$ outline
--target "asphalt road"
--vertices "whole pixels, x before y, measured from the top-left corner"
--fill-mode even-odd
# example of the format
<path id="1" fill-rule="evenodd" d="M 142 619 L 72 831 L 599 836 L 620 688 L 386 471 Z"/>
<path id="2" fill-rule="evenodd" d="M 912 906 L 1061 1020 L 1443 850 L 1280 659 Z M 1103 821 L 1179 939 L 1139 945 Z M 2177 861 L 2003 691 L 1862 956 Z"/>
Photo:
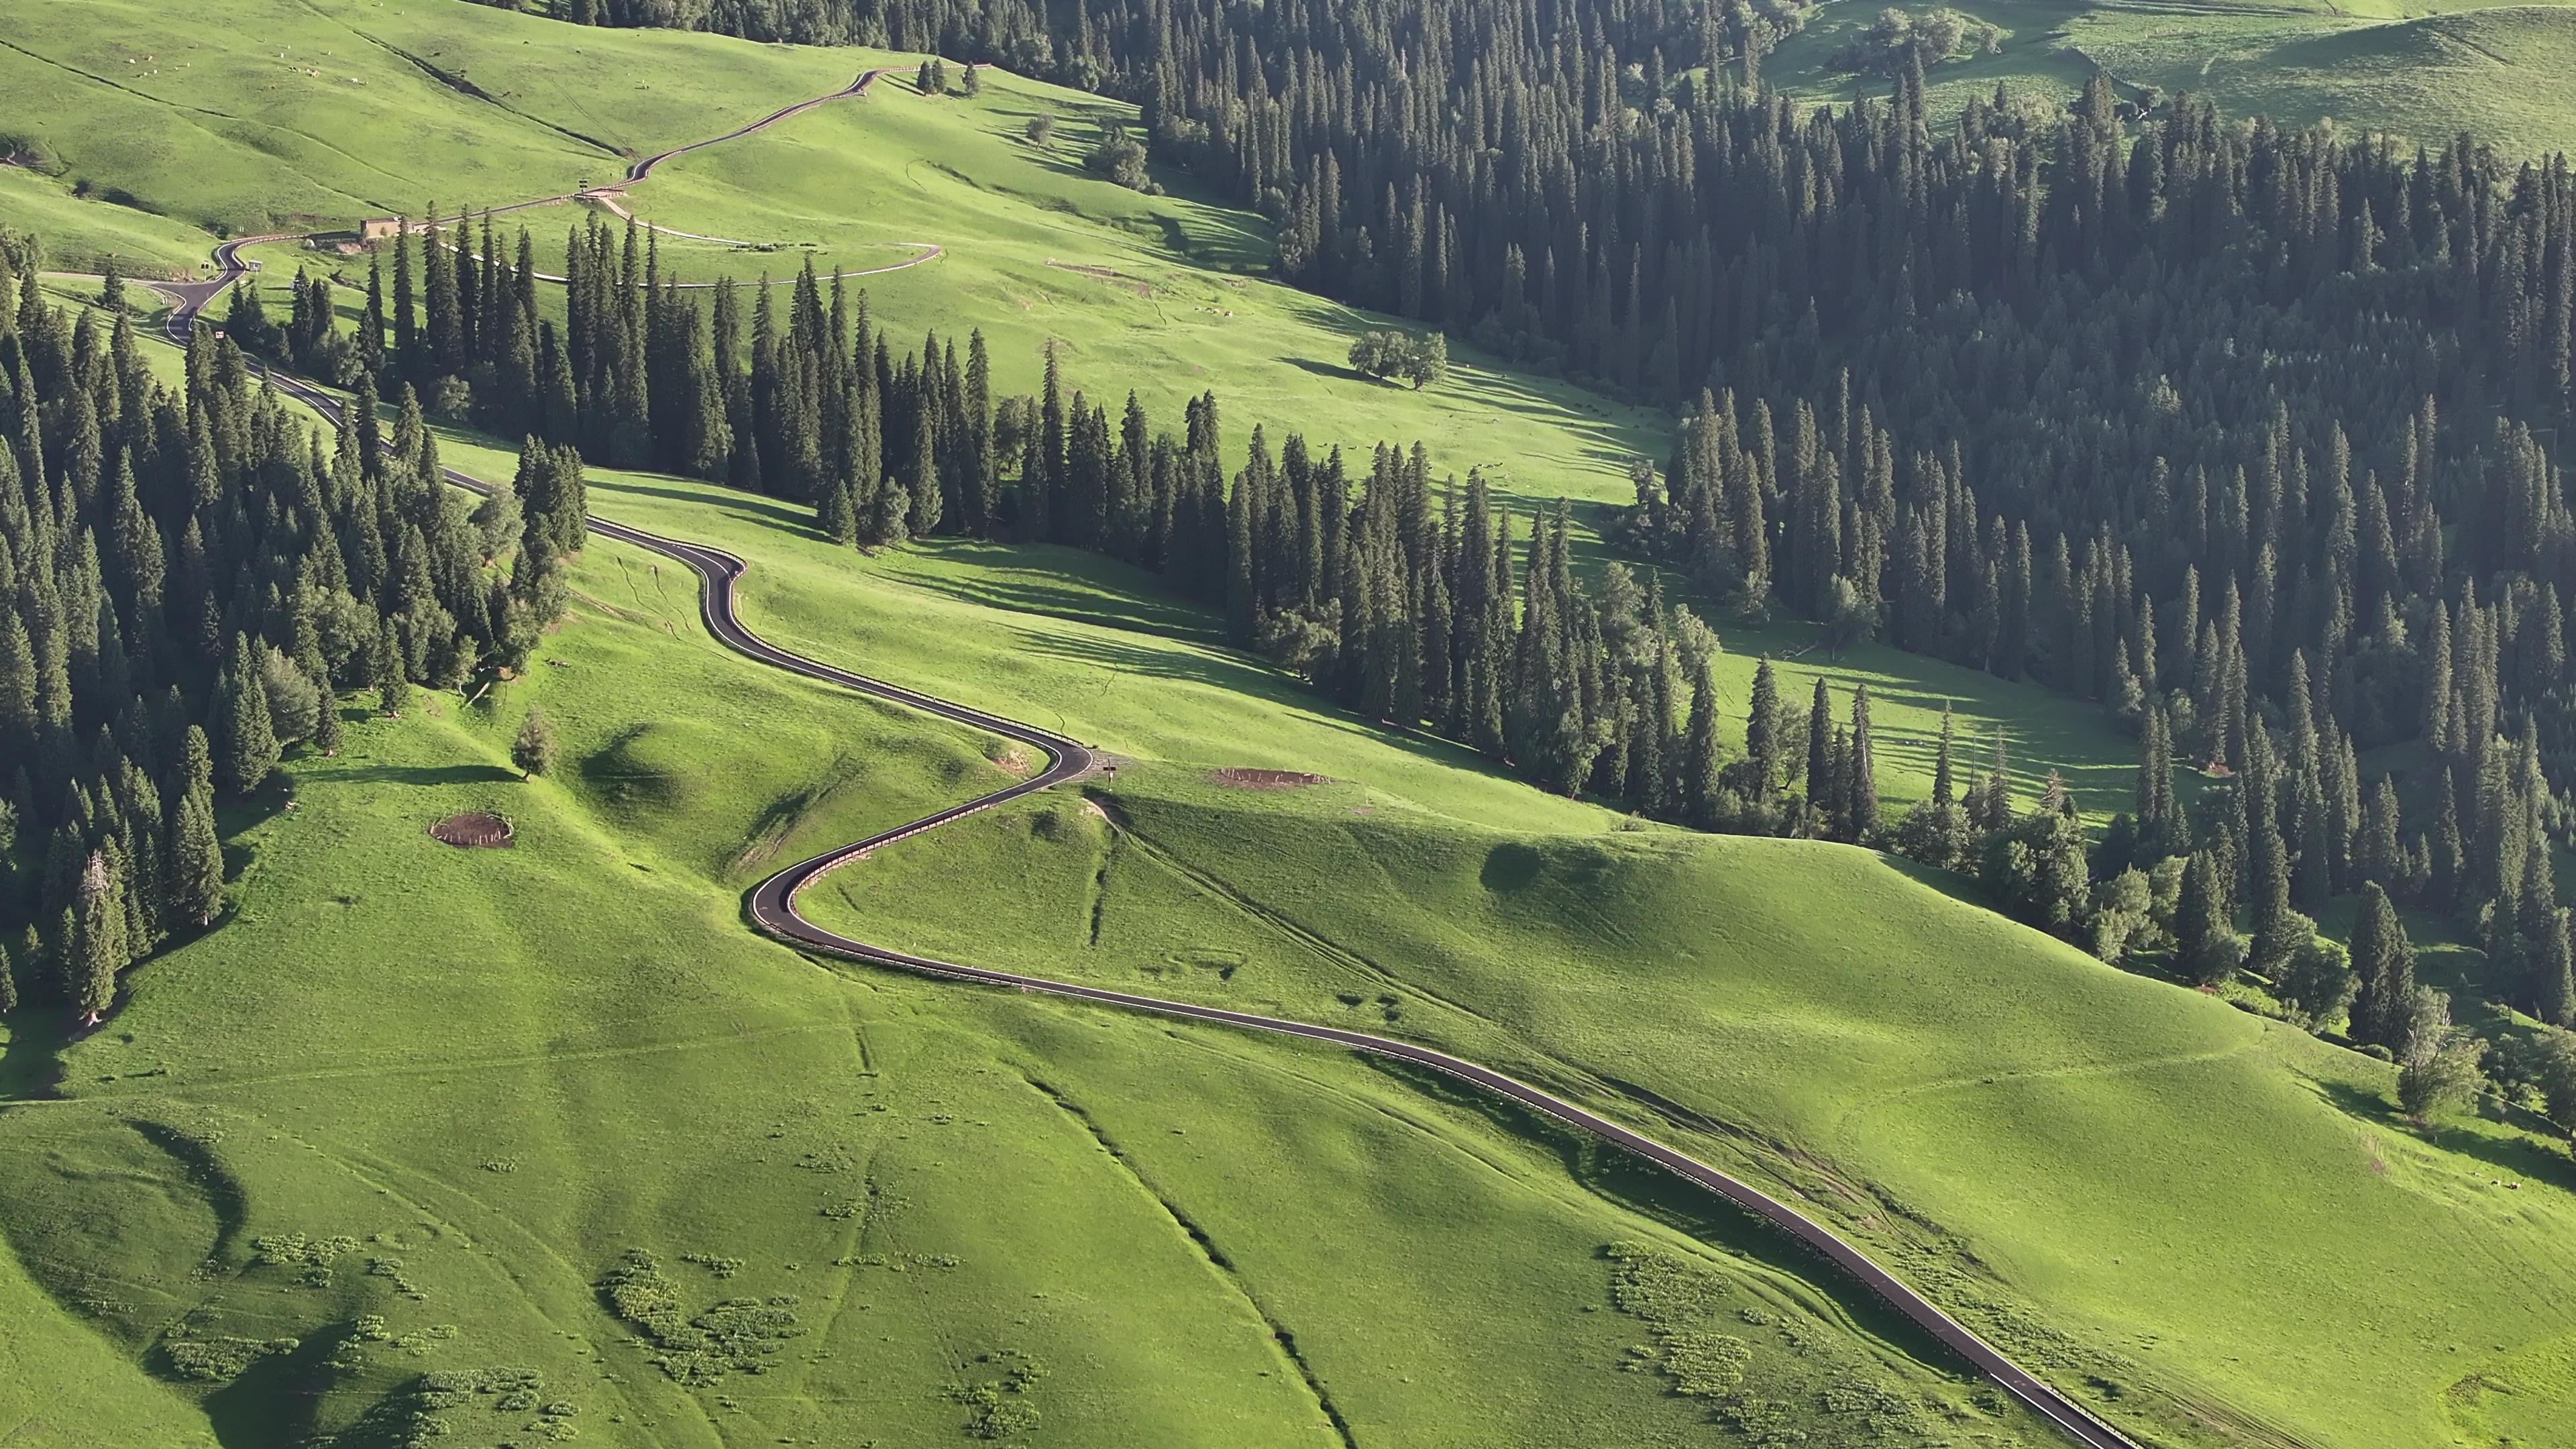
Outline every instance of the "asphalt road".
<path id="1" fill-rule="evenodd" d="M 793 865 L 755 886 L 746 907 L 752 923 L 766 933 L 805 950 L 967 983 L 1011 988 L 1124 1009 L 1305 1039 L 1409 1062 L 1522 1104 L 1658 1165 L 1761 1218 L 1832 1264 L 2086 1449 L 2141 1449 L 2140 1444 L 2011 1360 L 1823 1225 L 1785 1202 L 1637 1131 L 1491 1068 L 1410 1042 L 1354 1031 L 913 956 L 841 936 L 806 920 L 796 909 L 797 895 L 815 880 L 872 852 L 996 805 L 1088 775 L 1097 764 L 1093 752 L 1075 739 L 800 656 L 764 641 L 740 622 L 734 592 L 748 565 L 730 553 L 591 516 L 588 531 L 677 559 L 700 575 L 703 622 L 722 643 L 762 664 L 887 700 L 1033 747 L 1046 755 L 1048 767 L 1025 780 Z M 162 285 L 177 300 L 166 326 L 171 339 L 184 347 L 200 312 L 244 271 L 238 248 L 277 237 L 255 237 L 226 242 L 215 253 L 221 275 L 210 282 Z M 337 423 L 343 400 L 286 372 L 261 368 L 274 385 Z M 878 73 L 871 70 L 843 91 L 790 107 L 716 141 L 750 133 L 819 104 L 863 92 Z M 445 481 L 480 494 L 492 486 L 456 469 L 445 469 Z M 629 180 L 642 180 L 659 161 L 712 142 L 685 147 L 636 163 Z"/>

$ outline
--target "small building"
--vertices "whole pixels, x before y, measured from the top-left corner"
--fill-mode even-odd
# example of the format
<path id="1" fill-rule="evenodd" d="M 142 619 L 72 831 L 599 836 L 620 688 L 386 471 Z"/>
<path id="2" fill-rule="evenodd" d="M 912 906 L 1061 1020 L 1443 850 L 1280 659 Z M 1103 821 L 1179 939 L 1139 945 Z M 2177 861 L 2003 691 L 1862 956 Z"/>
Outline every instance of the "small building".
<path id="1" fill-rule="evenodd" d="M 367 243 L 396 238 L 400 234 L 403 223 L 398 217 L 365 218 L 360 224 L 359 235 L 361 241 Z"/>

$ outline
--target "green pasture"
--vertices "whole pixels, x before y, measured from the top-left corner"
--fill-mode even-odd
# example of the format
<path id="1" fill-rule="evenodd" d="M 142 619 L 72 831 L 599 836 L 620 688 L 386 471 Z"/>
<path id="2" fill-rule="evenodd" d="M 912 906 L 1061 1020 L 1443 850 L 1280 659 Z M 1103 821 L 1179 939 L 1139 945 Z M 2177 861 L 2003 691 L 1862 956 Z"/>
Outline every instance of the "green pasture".
<path id="1" fill-rule="evenodd" d="M 2381 130 L 2436 147 L 2467 129 L 2510 158 L 2576 147 L 2576 128 L 2557 99 L 2576 53 L 2576 12 L 2558 4 L 2498 5 L 2475 0 L 2025 0 L 1967 0 L 1950 8 L 2005 32 L 2000 49 L 1935 64 L 1927 73 L 1929 108 L 1939 118 L 1953 117 L 1971 99 L 1991 99 L 1999 85 L 2013 95 L 2060 98 L 2079 90 L 2096 67 L 2107 69 L 2121 94 L 2134 98 L 2145 87 L 2212 100 L 2232 119 L 2269 115 L 2286 127 L 2330 121 L 2346 134 Z M 1829 0 L 1765 63 L 1764 78 L 1792 95 L 1823 101 L 1890 93 L 1892 82 L 1836 70 L 1831 58 L 1869 28 L 1886 6 L 1864 0 Z"/>
<path id="2" fill-rule="evenodd" d="M 769 859 L 887 825 L 1006 778 L 991 741 L 757 668 L 709 642 L 671 565 L 596 542 L 577 566 L 575 609 L 523 679 L 474 701 L 424 694 L 401 722 L 352 711 L 340 756 L 293 759 L 283 781 L 226 821 L 238 909 L 218 930 L 141 968 L 111 1029 L 64 1050 L 31 1021 L 5 1042 L 13 1099 L 0 1107 L 0 1300 L 28 1303 L 0 1332 L 42 1339 L 0 1379 L 0 1410 L 28 1443 L 202 1442 L 188 1397 L 223 1445 L 378 1441 L 427 1411 L 463 1445 L 552 1437 L 551 1423 L 615 1444 L 958 1443 L 1018 1423 L 1030 1442 L 1081 1444 L 1680 1442 L 1707 1413 L 1629 1351 L 1660 1340 L 1613 1299 L 1608 1244 L 1642 1243 L 1670 1262 L 1746 1352 L 1745 1374 L 1816 1424 L 1864 1412 L 2044 1443 L 1887 1318 L 1708 1202 L 1552 1131 L 1332 1052 L 802 961 L 742 927 L 739 890 Z M 631 1248 L 648 1250 L 690 1314 L 752 1298 L 774 1330 L 667 1371 L 592 1287 Z M 523 783 L 501 761 L 530 708 L 557 720 L 565 762 L 554 778 Z M 425 830 L 460 809 L 503 812 L 517 832 L 508 851 L 456 851 Z M 468 1374 L 459 1402 L 422 1411 L 415 1391 L 424 1373 Z M 45 1393 L 69 1377 L 92 1401 Z"/>
<path id="3" fill-rule="evenodd" d="M 2394 1117 L 2390 1069 L 2190 992 L 2112 971 L 1862 851 L 1782 841 L 1505 831 L 1386 808 L 1360 783 L 1251 793 L 1169 766 L 1094 786 L 1095 808 L 1031 801 L 842 870 L 805 896 L 816 920 L 902 949 L 1403 1035 L 1508 1067 L 1783 1190 L 1876 1249 L 1937 1300 L 2114 1415 L 2190 1442 L 2471 1443 L 2471 1404 L 2533 1422 L 2576 1401 L 2561 1365 L 2576 1337 L 2563 1242 L 2576 1218 L 2564 1153 L 2509 1126 L 2466 1118 L 2420 1133 Z M 961 877 L 1029 882 L 1000 909 L 933 888 Z"/>

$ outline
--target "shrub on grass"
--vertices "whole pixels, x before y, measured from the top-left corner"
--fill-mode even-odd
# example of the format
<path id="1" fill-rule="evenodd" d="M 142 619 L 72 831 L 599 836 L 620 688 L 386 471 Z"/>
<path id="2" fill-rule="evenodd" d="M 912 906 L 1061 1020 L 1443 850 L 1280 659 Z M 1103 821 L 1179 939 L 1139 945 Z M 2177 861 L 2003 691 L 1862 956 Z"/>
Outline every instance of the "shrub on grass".
<path id="1" fill-rule="evenodd" d="M 171 1372 L 179 1378 L 198 1382 L 221 1383 L 235 1379 L 263 1357 L 294 1352 L 301 1344 L 294 1338 L 263 1340 L 226 1336 L 202 1339 L 169 1339 L 163 1345 L 163 1355 Z"/>
<path id="2" fill-rule="evenodd" d="M 512 761 L 522 772 L 524 780 L 551 773 L 557 759 L 558 745 L 550 723 L 541 709 L 531 709 L 518 732 L 512 748 Z"/>

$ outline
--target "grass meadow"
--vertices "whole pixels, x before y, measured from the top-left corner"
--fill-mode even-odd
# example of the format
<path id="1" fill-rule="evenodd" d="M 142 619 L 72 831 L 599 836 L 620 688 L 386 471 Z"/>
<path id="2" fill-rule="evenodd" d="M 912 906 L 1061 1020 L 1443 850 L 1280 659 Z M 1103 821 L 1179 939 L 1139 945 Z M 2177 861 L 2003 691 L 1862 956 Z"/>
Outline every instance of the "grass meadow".
<path id="1" fill-rule="evenodd" d="M 707 639 L 678 566 L 596 542 L 575 571 L 576 609 L 521 682 L 375 720 L 225 821 L 238 910 L 221 928 L 143 967 L 109 1030 L 69 1045 L 36 1019 L 0 1026 L 0 1440 L 51 1445 L 381 1443 L 436 1419 L 455 1442 L 923 1444 L 993 1436 L 1050 1444 L 1659 1444 L 1794 1429 L 1820 1442 L 2046 1443 L 2045 1433 L 1767 1235 L 1615 1157 L 1445 1086 L 1307 1047 L 808 962 L 743 929 L 741 893 L 774 866 L 998 783 L 1017 762 L 988 739 L 758 670 Z M 1842 847 L 1688 837 L 1537 792 L 1448 744 L 1371 727 L 1218 642 L 1213 621 L 1127 568 L 1073 552 L 940 541 L 862 559 L 814 538 L 802 509 L 691 481 L 594 471 L 598 512 L 745 555 L 745 621 L 782 645 L 1076 735 L 1117 755 L 1117 773 L 880 853 L 807 897 L 818 917 L 890 944 L 1419 1037 L 1522 1072 L 1797 1195 L 2044 1373 L 2177 1444 L 2546 1444 L 2576 1409 L 2575 1202 L 2563 1153 L 2475 1117 L 2418 1132 L 2390 1115 L 2387 1069 L 2192 993 L 2110 971 L 1958 899 L 1961 887 Z M 867 279 L 875 314 L 900 340 L 982 326 L 1004 390 L 1030 389 L 1053 339 L 1073 384 L 1176 422 L 1183 397 L 1216 388 L 1237 447 L 1255 422 L 1353 448 L 1423 439 L 1442 472 L 1488 467 L 1515 501 L 1621 502 L 1628 456 L 1664 451 L 1662 420 L 1474 357 L 1425 394 L 1351 377 L 1348 339 L 1381 320 L 1275 286 L 1258 221 L 1186 194 L 1145 198 L 1083 176 L 1078 158 L 1117 106 L 996 73 L 978 100 L 912 95 L 908 58 L 561 26 L 446 0 L 246 0 L 217 21 L 132 0 L 22 5 L 0 50 L 0 134 L 61 174 L 0 168 L 0 221 L 177 268 L 196 239 L 555 193 L 895 63 L 876 93 L 664 169 L 630 204 L 664 226 L 761 240 L 769 250 L 672 245 L 664 259 L 693 278 L 886 265 L 903 241 L 941 244 L 939 261 Z M 2000 80 L 2070 89 L 2093 54 L 2130 82 L 2194 68 L 2232 109 L 2259 84 L 2353 125 L 2435 103 L 2443 69 L 2390 46 L 2461 32 L 2430 54 L 2543 140 L 2556 11 L 2377 17 L 2032 4 L 1975 8 L 2013 32 L 2002 54 L 1935 73 L 1953 103 Z M 2058 768 L 2096 821 L 2127 803 L 2134 748 L 2088 707 L 1871 646 L 1828 659 L 1803 627 L 1719 619 L 1733 732 L 1763 651 L 1800 707 L 1814 675 L 1872 686 L 1889 806 L 1926 795 L 1940 705 L 1958 709 L 1965 768 L 2004 727 L 2025 797 Z M 697 1336 L 663 1343 L 618 1317 L 595 1285 L 639 1248 Z M 1873 12 L 1834 4 L 1777 59 L 1784 84 L 1829 94 L 1817 47 Z M 539 706 L 565 741 L 557 775 L 524 783 L 503 765 L 513 731 Z M 467 808 L 507 812 L 513 850 L 451 851 L 425 827 Z M 1711 1425 L 1710 1340 L 1769 1416 Z M 1307 791 L 1219 790 L 1224 766 L 1323 774 Z M 505 477 L 509 456 L 450 433 L 447 461 Z M 316 253 L 264 247 L 272 287 Z"/>

